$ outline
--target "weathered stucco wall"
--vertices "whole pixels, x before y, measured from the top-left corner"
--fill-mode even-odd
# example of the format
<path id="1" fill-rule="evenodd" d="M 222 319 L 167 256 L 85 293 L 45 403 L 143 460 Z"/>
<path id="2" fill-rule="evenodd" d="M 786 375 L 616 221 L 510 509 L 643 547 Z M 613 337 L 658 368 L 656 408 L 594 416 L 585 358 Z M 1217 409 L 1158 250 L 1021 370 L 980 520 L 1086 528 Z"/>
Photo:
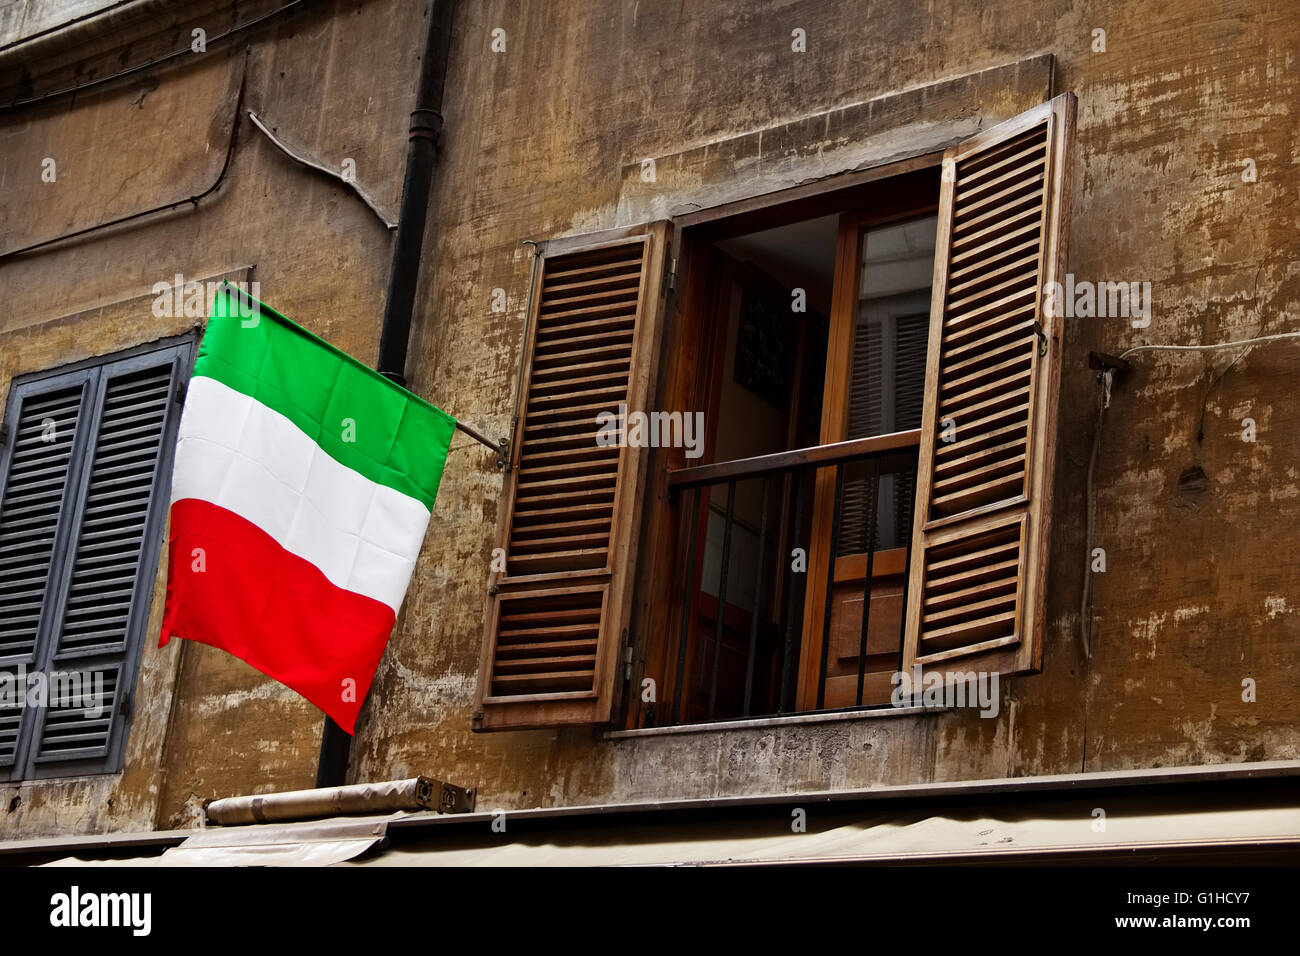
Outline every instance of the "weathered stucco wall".
<path id="1" fill-rule="evenodd" d="M 42 32 L 55 29 L 73 19 L 93 15 L 119 4 L 122 0 L 0 0 L 0 47 L 20 42 Z"/>
<path id="2" fill-rule="evenodd" d="M 1080 97 L 1068 264 L 1079 279 L 1152 282 L 1155 318 L 1146 330 L 1119 319 L 1067 320 L 1044 673 L 1003 683 L 1001 715 L 989 721 L 967 712 L 882 717 L 609 740 L 588 729 L 473 735 L 469 731 L 490 554 L 502 477 L 489 453 L 461 436 L 454 443 L 425 551 L 354 741 L 352 777 L 361 781 L 424 773 L 480 789 L 480 807 L 522 807 L 1300 757 L 1300 603 L 1289 556 L 1300 495 L 1300 434 L 1290 427 L 1300 352 L 1291 343 L 1260 346 L 1223 373 L 1235 355 L 1140 354 L 1108 410 L 1095 481 L 1098 546 L 1106 548 L 1108 571 L 1093 577 L 1092 659 L 1082 659 L 1077 638 L 1084 545 L 1084 482 L 1100 398 L 1086 355 L 1149 342 L 1207 342 L 1300 328 L 1300 197 L 1295 184 L 1300 10 L 1288 2 L 936 2 L 919 6 L 844 2 L 460 4 L 449 68 L 444 135 L 409 373 L 416 392 L 495 435 L 507 428 L 529 267 L 521 241 L 621 226 L 852 167 L 874 130 L 847 125 L 791 154 L 741 149 L 747 135 L 834 110 L 865 124 L 854 103 L 1051 54 L 1054 88 Z M 245 123 L 226 183 L 197 209 L 0 265 L 8 309 L 0 319 L 0 368 L 6 377 L 162 336 L 175 326 L 140 312 L 60 318 L 140 293 L 178 271 L 197 278 L 252 264 L 267 301 L 367 361 L 375 352 L 390 240 L 368 211 L 336 186 L 292 166 Z M 128 773 L 112 780 L 3 788 L 0 835 L 186 825 L 203 797 L 310 785 L 320 735 L 317 712 L 219 651 L 178 644 L 147 651 Z M 149 92 L 134 82 L 91 98 L 0 115 L 0 250 L 83 224 L 114 203 L 169 201 L 211 169 L 229 134 L 230 102 L 245 63 L 242 45 L 159 70 Z M 396 210 L 423 5 L 377 1 L 324 4 L 250 39 L 246 103 L 320 158 L 357 157 L 358 179 Z M 111 126 L 116 115 L 147 139 L 151 119 L 189 130 L 137 150 L 98 143 L 82 162 L 93 178 L 41 185 L 38 161 Z M 954 122 L 985 126 L 1015 111 L 1021 93 L 992 94 Z M 644 157 L 660 157 L 658 191 L 628 175 Z M 508 290 L 506 314 L 489 309 L 495 287 Z M 1258 680 L 1258 701 L 1242 702 L 1242 678 Z M 807 53 L 791 52 L 793 29 L 807 31 Z M 1245 417 L 1257 422 L 1257 442 L 1240 440 Z M 492 52 L 492 29 L 505 30 L 506 52 Z M 1254 160 L 1258 181 L 1242 182 L 1244 159 Z M 1095 27 L 1106 30 L 1106 52 L 1093 52 Z"/>
<path id="3" fill-rule="evenodd" d="M 782 152 L 727 151 L 734 139 L 883 95 L 1050 53 L 1055 58 L 1055 87 L 1080 97 L 1069 267 L 1080 279 L 1152 281 L 1155 317 L 1150 328 L 1136 331 L 1123 319 L 1072 319 L 1067 328 L 1045 673 L 1004 683 L 1003 711 L 996 721 L 956 713 L 606 741 L 583 730 L 468 735 L 498 476 L 476 448 L 448 471 L 437 512 L 458 529 L 447 545 L 426 551 L 419 573 L 429 587 L 408 601 L 354 749 L 359 779 L 424 771 L 481 788 L 482 805 L 512 807 L 1300 757 L 1300 654 L 1289 559 L 1298 437 L 1284 426 L 1299 352 L 1287 343 L 1255 349 L 1212 390 L 1205 374 L 1235 356 L 1140 355 L 1109 411 L 1097 471 L 1097 545 L 1108 549 L 1108 571 L 1093 580 L 1093 658 L 1083 661 L 1076 641 L 1084 550 L 1084 483 L 1100 391 L 1086 365 L 1089 348 L 1115 353 L 1143 342 L 1209 342 L 1297 327 L 1297 193 L 1290 171 L 1298 150 L 1293 69 L 1300 47 L 1300 10 L 1278 3 L 958 3 L 865 5 L 844 3 L 566 5 L 525 15 L 506 3 L 475 5 L 462 13 L 449 81 L 448 133 L 433 215 L 438 225 L 426 315 L 417 344 L 416 388 L 462 415 L 494 410 L 492 432 L 505 428 L 525 290 L 526 258 L 517 241 L 607 228 L 786 185 L 812 175 Z M 1205 493 L 1179 491 L 1179 475 L 1199 463 L 1211 478 Z M 510 290 L 512 311 L 504 321 L 488 311 L 492 287 Z M 645 156 L 660 158 L 654 187 L 629 174 Z M 1240 442 L 1241 419 L 1251 414 L 1261 426 L 1256 444 Z M 1259 701 L 1241 702 L 1241 680 L 1258 679 Z M 794 28 L 807 30 L 808 53 L 790 52 Z M 490 53 L 490 32 L 505 29 L 507 52 Z M 1261 170 L 1257 183 L 1241 182 L 1246 156 Z M 987 103 L 978 121 L 987 126 L 1007 104 Z M 1106 52 L 1093 52 L 1093 28 L 1106 30 Z M 1196 440 L 1203 400 L 1206 437 Z"/>

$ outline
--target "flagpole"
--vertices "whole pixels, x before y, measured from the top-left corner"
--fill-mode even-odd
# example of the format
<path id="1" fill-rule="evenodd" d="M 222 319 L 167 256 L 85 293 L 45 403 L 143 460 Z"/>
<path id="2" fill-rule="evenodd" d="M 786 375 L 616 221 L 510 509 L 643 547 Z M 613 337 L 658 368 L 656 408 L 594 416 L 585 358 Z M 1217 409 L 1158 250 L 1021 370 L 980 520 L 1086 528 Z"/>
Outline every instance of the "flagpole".
<path id="1" fill-rule="evenodd" d="M 508 464 L 506 459 L 507 451 L 503 443 L 494 443 L 476 430 L 457 419 L 456 428 L 463 432 L 468 436 L 496 453 L 498 457 L 498 466 L 503 467 Z"/>

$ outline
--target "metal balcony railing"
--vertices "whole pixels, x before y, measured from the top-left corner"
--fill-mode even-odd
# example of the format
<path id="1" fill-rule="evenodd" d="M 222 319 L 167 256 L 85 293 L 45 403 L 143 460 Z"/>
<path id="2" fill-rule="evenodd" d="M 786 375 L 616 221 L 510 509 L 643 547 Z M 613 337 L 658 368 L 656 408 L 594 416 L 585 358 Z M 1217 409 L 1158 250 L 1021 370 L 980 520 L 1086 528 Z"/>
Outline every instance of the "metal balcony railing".
<path id="1" fill-rule="evenodd" d="M 875 659 L 880 661 L 880 621 L 871 629 L 873 580 L 877 553 L 889 555 L 892 571 L 891 611 L 899 582 L 902 588 L 895 670 L 901 663 L 919 429 L 671 471 L 667 483 L 678 509 L 685 556 L 673 595 L 682 608 L 674 658 L 670 656 L 671 706 L 667 722 L 673 724 L 872 706 L 864 701 L 869 632 L 874 633 Z M 843 609 L 832 601 L 855 603 L 845 588 L 855 585 L 858 568 L 862 573 L 862 618 L 857 649 L 856 694 L 851 692 L 851 654 L 841 654 L 834 668 L 850 670 L 835 677 L 835 701 L 827 705 L 832 616 L 843 625 Z M 813 568 L 813 503 L 819 473 L 834 475 L 822 488 L 834 485 L 829 532 L 817 535 L 821 615 L 805 615 L 810 576 L 791 557 L 801 548 Z M 799 706 L 795 682 L 803 649 L 819 646 L 816 707 Z M 806 621 L 820 620 L 820 642 L 809 640 Z M 637 723 L 663 723 L 663 716 L 647 710 Z"/>

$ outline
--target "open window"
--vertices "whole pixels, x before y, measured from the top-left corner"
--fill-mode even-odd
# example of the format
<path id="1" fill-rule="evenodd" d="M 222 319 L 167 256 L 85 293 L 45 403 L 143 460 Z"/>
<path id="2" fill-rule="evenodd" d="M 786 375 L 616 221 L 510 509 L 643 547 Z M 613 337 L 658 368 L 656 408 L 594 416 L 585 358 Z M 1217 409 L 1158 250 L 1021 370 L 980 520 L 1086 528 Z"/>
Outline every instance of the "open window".
<path id="1" fill-rule="evenodd" d="M 704 721 L 887 702 L 902 643 L 903 588 L 923 399 L 940 177 L 938 157 L 919 169 L 768 211 L 761 219 L 745 216 L 713 222 L 692 236 L 685 313 L 698 295 L 703 339 L 692 398 L 708 423 L 703 467 L 688 461 L 670 471 L 668 501 L 680 511 L 678 579 L 673 588 L 680 629 L 666 663 L 667 700 L 638 708 L 639 724 Z"/>
<path id="2" fill-rule="evenodd" d="M 1061 329 L 1041 310 L 1042 289 L 1061 269 L 1074 97 L 1068 93 L 942 153 L 677 219 L 673 252 L 664 225 L 555 244 L 544 251 L 527 354 L 528 375 L 501 537 L 507 568 L 493 578 L 475 729 L 608 721 L 618 712 L 630 728 L 890 704 L 896 671 L 944 669 L 949 661 L 1010 674 L 1038 669 Z M 598 442 L 599 415 L 667 412 L 687 420 L 677 439 L 609 449 Z"/>

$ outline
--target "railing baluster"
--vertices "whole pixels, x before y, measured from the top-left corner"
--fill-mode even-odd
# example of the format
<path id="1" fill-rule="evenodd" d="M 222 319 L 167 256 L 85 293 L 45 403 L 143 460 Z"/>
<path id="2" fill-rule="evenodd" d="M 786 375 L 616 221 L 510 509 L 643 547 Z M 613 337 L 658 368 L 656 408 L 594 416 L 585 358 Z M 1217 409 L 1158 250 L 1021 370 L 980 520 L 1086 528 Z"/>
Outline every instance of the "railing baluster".
<path id="1" fill-rule="evenodd" d="M 796 606 L 802 607 L 802 598 L 796 605 L 795 596 L 796 589 L 803 586 L 806 579 L 806 573 L 792 578 L 786 597 L 786 624 L 784 641 L 778 714 L 785 713 L 787 709 L 796 623 L 795 610 Z M 804 492 L 806 469 L 796 469 L 791 477 L 795 500 L 795 509 L 793 529 L 790 539 L 796 548 L 801 545 L 799 535 L 803 520 Z M 781 559 L 784 566 L 785 556 L 781 555 Z"/>
<path id="2" fill-rule="evenodd" d="M 824 709 L 829 649 L 829 640 L 835 565 L 837 557 L 843 486 L 844 462 L 835 464 L 835 488 L 833 496 L 833 511 L 831 541 L 827 558 L 826 589 L 825 589 L 820 664 L 816 709 L 820 710 Z"/>
<path id="3" fill-rule="evenodd" d="M 908 522 L 904 530 L 906 535 L 905 558 L 903 569 L 902 612 L 900 616 L 900 629 L 897 672 L 902 673 L 904 664 L 911 564 L 912 544 L 912 523 Z M 912 503 L 908 509 L 911 519 L 915 521 L 915 497 L 919 459 L 916 467 L 912 467 L 910 474 L 908 497 L 904 500 Z"/>
<path id="4" fill-rule="evenodd" d="M 731 537 L 735 500 L 736 482 L 733 480 L 728 483 L 728 495 L 725 519 L 719 583 L 719 592 L 717 598 L 717 615 L 708 712 L 708 719 L 712 720 L 715 716 L 717 689 L 720 665 L 720 658 L 725 619 L 726 595 Z"/>
<path id="5" fill-rule="evenodd" d="M 694 574 L 698 536 L 699 515 L 702 489 L 695 486 L 691 499 L 691 528 L 686 559 L 687 564 L 681 624 L 681 631 L 676 668 L 675 687 L 671 724 L 675 725 L 680 721 L 682 699 L 685 695 L 684 678 L 685 665 L 690 628 L 690 617 L 694 587 Z"/>
<path id="6" fill-rule="evenodd" d="M 762 606 L 765 552 L 768 518 L 770 477 L 764 477 L 763 482 L 763 489 L 753 603 L 751 614 L 750 640 L 747 658 L 745 691 L 743 715 L 747 717 L 751 715 L 752 691 L 759 622 Z"/>
<path id="7" fill-rule="evenodd" d="M 869 493 L 867 497 L 868 515 L 865 546 L 866 556 L 862 617 L 860 636 L 856 698 L 856 706 L 862 706 L 863 702 L 866 661 L 871 603 L 873 565 L 875 549 L 874 541 L 879 501 L 879 471 L 878 460 L 874 458 L 869 460 L 870 474 L 867 484 Z"/>

